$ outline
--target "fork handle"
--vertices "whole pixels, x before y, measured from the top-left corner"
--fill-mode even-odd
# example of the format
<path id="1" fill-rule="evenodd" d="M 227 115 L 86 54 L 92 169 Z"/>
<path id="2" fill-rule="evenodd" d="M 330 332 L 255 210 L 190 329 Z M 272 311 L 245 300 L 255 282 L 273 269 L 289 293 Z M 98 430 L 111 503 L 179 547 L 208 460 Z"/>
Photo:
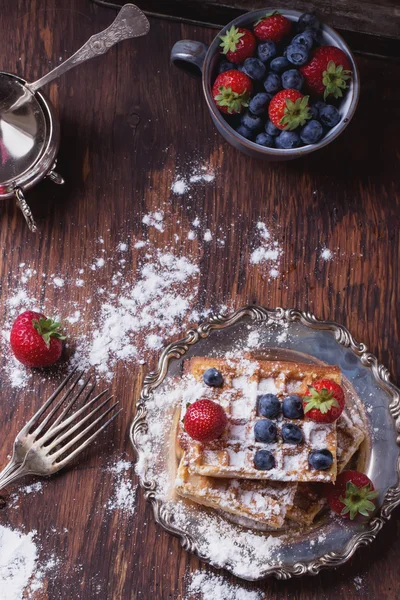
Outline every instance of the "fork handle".
<path id="1" fill-rule="evenodd" d="M 10 484 L 14 482 L 28 474 L 24 468 L 22 464 L 16 464 L 11 461 L 3 470 L 0 474 L 0 490 L 6 487 Z"/>

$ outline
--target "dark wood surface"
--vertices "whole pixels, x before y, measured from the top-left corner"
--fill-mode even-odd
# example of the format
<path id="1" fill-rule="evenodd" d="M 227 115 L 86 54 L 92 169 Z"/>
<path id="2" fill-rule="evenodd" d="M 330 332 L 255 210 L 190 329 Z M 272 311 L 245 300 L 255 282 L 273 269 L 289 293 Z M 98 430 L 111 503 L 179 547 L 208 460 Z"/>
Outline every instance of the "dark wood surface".
<path id="1" fill-rule="evenodd" d="M 61 312 L 63 303 L 73 295 L 80 304 L 94 291 L 89 283 L 82 290 L 50 287 L 48 275 L 56 271 L 68 274 L 95 257 L 95 241 L 101 235 L 110 254 L 124 235 L 141 236 L 143 215 L 163 204 L 171 226 L 162 233 L 151 232 L 153 242 L 164 247 L 174 233 L 181 235 L 183 252 L 199 260 L 201 270 L 197 306 L 241 305 L 255 302 L 270 306 L 297 307 L 343 323 L 398 376 L 400 372 L 399 298 L 400 192 L 398 140 L 400 133 L 400 64 L 376 59 L 359 58 L 362 86 L 360 104 L 353 122 L 338 140 L 319 153 L 290 163 L 270 164 L 245 158 L 224 142 L 214 129 L 202 97 L 200 83 L 169 67 L 169 49 L 180 37 L 212 41 L 215 31 L 153 19 L 148 37 L 123 43 L 103 57 L 80 67 L 50 86 L 49 93 L 60 114 L 62 130 L 59 169 L 68 183 L 61 189 L 45 181 L 28 195 L 41 231 L 36 235 L 30 234 L 12 201 L 0 205 L 1 322 L 6 318 L 6 300 L 13 292 L 19 263 L 35 264 L 38 272 L 28 283 L 32 296 L 45 297 Z M 17 509 L 9 507 L 0 511 L 0 524 L 37 531 L 43 542 L 43 554 L 54 553 L 63 560 L 38 597 L 48 599 L 165 600 L 185 597 L 184 575 L 201 567 L 199 561 L 182 550 L 178 541 L 156 526 L 139 490 L 135 514 L 131 518 L 104 508 L 111 491 L 111 474 L 104 469 L 110 457 L 132 457 L 128 433 L 141 380 L 151 361 L 146 366 L 119 367 L 112 388 L 125 411 L 96 448 L 82 457 L 77 466 L 53 478 L 37 496 L 26 496 Z M 1 68 L 33 80 L 78 48 L 91 34 L 109 25 L 114 12 L 82 0 L 2 2 L 0 14 Z M 266 599 L 399 600 L 400 515 L 398 509 L 373 546 L 362 550 L 342 569 L 284 583 L 272 579 L 258 585 L 243 584 L 243 588 L 264 590 Z M 21 392 L 10 386 L 8 378 L 0 373 L 2 438 L 0 460 L 4 464 L 17 431 L 55 385 L 59 375 L 34 374 L 31 392 Z M 254 226 L 259 218 L 273 226 L 284 250 L 281 277 L 270 283 L 262 268 L 249 266 L 249 255 L 255 241 Z M 170 194 L 175 167 L 200 158 L 216 169 L 215 183 L 199 188 L 191 199 Z M 205 252 L 197 243 L 186 240 L 191 221 L 197 215 L 214 230 L 220 226 L 227 232 L 225 247 L 212 243 Z M 324 263 L 318 256 L 325 245 L 335 251 L 334 260 Z M 356 588 L 354 577 L 362 577 L 362 591 Z M 3 372 L 7 358 L 2 352 Z"/>
<path id="2" fill-rule="evenodd" d="M 323 22 L 339 31 L 351 45 L 353 50 L 360 53 L 398 58 L 400 54 L 399 32 L 400 24 L 397 0 L 364 0 L 356 2 L 345 0 L 339 3 L 334 0 L 298 0 L 294 6 L 292 0 L 282 0 L 275 4 L 267 4 L 262 0 L 171 0 L 167 2 L 163 0 L 138 0 L 137 5 L 149 15 L 185 22 L 220 28 L 247 11 L 258 10 L 267 7 L 276 6 L 280 9 L 294 9 L 306 12 L 315 12 Z M 115 8 L 124 4 L 124 0 L 91 0 L 100 5 Z"/>
<path id="3" fill-rule="evenodd" d="M 358 2 L 344 1 L 338 3 L 333 0 L 315 0 L 309 1 L 299 0 L 294 4 L 289 0 L 281 0 L 275 5 L 281 8 L 294 9 L 305 12 L 317 12 L 321 19 L 332 26 L 339 29 L 395 38 L 398 38 L 399 19 L 396 0 L 362 0 Z M 137 3 L 141 8 L 168 14 L 187 14 L 189 6 L 193 14 L 202 14 L 205 19 L 207 14 L 211 16 L 226 16 L 228 10 L 247 11 L 263 9 L 267 4 L 262 0 L 172 0 L 172 2 L 165 3 L 160 0 L 147 0 Z M 111 5 L 115 0 L 94 0 L 95 2 Z M 122 5 L 124 0 L 116 0 L 116 5 Z"/>

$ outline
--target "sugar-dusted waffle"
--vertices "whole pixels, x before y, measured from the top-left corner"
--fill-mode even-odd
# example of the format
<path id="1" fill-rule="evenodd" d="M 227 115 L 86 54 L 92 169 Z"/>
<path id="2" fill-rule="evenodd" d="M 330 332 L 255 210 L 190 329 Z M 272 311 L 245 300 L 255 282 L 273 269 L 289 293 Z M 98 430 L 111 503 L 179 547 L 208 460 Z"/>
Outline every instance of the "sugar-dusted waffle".
<path id="1" fill-rule="evenodd" d="M 299 483 L 297 487 L 292 506 L 288 507 L 286 518 L 299 524 L 310 525 L 321 510 L 326 504 L 322 489 L 324 484 Z"/>
<path id="2" fill-rule="evenodd" d="M 207 398 L 222 406 L 227 416 L 228 421 L 225 431 L 219 439 L 206 443 L 201 443 L 191 438 L 180 427 L 180 442 L 185 451 L 188 469 L 193 474 L 214 477 L 284 481 L 330 482 L 335 480 L 337 471 L 336 449 L 337 445 L 336 423 L 317 423 L 306 418 L 289 419 L 281 414 L 273 419 L 277 429 L 277 440 L 270 443 L 256 441 L 254 431 L 255 424 L 263 418 L 258 411 L 258 397 L 270 393 L 276 395 L 281 401 L 290 394 L 306 395 L 308 386 L 321 379 L 329 379 L 340 384 L 340 368 L 333 366 L 318 366 L 298 363 L 244 359 L 220 359 L 196 357 L 185 363 L 184 370 L 191 390 L 183 399 L 181 419 L 185 415 L 187 396 L 193 402 L 202 398 Z M 329 451 L 332 458 L 332 465 L 324 470 L 313 468 L 309 462 L 309 454 L 316 450 Z M 298 444 L 284 442 L 282 438 L 282 427 L 289 423 L 294 424 L 302 431 L 303 441 Z M 274 466 L 265 471 L 255 467 L 255 455 L 260 450 L 266 450 L 273 455 Z M 203 383 L 203 375 L 209 368 L 215 368 L 222 374 L 223 384 L 219 387 L 209 387 Z"/>
<path id="3" fill-rule="evenodd" d="M 337 451 L 338 473 L 342 472 L 358 449 L 365 438 L 365 434 L 358 426 L 354 424 L 349 415 L 344 411 L 337 422 Z"/>
<path id="4" fill-rule="evenodd" d="M 184 456 L 179 463 L 175 485 L 176 492 L 181 496 L 202 505 L 221 510 L 240 517 L 251 519 L 272 528 L 279 528 L 283 525 L 287 509 L 292 506 L 297 484 L 293 483 L 273 482 L 254 480 L 244 480 L 208 477 L 190 473 Z"/>
<path id="5" fill-rule="evenodd" d="M 222 510 L 243 517 L 250 518 L 271 528 L 282 528 L 285 518 L 302 525 L 310 525 L 326 503 L 323 493 L 323 485 L 311 483 L 272 482 L 264 481 L 231 479 L 207 477 L 190 473 L 179 446 L 177 449 L 180 460 L 175 487 L 178 494 L 183 497 L 203 505 Z M 337 449 L 339 473 L 343 470 L 356 452 L 364 438 L 364 434 L 360 428 L 355 426 L 346 412 L 341 415 L 337 423 L 338 434 L 337 441 Z"/>
<path id="6" fill-rule="evenodd" d="M 289 507 L 286 514 L 287 518 L 300 524 L 311 524 L 316 516 L 326 504 L 326 500 L 323 495 L 323 488 L 318 484 L 302 483 L 298 485 L 294 499 L 293 505 Z M 337 422 L 337 443 L 338 473 L 343 471 L 359 448 L 365 436 L 362 430 L 353 423 L 347 412 L 343 412 Z"/>

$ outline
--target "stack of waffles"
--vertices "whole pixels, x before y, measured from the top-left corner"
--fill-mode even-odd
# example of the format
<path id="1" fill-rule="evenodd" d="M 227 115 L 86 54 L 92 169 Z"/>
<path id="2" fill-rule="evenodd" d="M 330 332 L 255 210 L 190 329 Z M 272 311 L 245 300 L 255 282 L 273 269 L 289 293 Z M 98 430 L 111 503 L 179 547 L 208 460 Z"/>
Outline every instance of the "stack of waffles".
<path id="1" fill-rule="evenodd" d="M 184 362 L 182 399 L 177 430 L 176 445 L 179 462 L 175 486 L 178 495 L 197 503 L 233 515 L 245 524 L 255 524 L 274 529 L 282 528 L 287 520 L 304 525 L 310 525 L 325 504 L 321 491 L 324 483 L 334 482 L 338 473 L 342 471 L 356 452 L 364 438 L 364 432 L 352 422 L 346 409 L 337 421 L 332 423 L 317 423 L 308 419 L 287 419 L 280 414 L 274 419 L 278 432 L 276 442 L 262 443 L 255 440 L 254 426 L 261 417 L 258 410 L 258 398 L 266 393 L 275 394 L 281 401 L 290 394 L 305 395 L 310 385 L 321 379 L 329 379 L 340 384 L 341 376 L 339 367 L 283 362 L 255 360 L 250 358 L 232 359 L 219 359 L 196 357 Z M 205 397 L 221 405 L 227 415 L 228 423 L 222 436 L 213 442 L 202 443 L 193 439 L 184 431 L 183 422 L 187 404 Z M 311 451 L 328 449 L 334 459 L 328 470 L 314 470 L 307 461 Z M 280 432 L 283 425 L 290 420 L 302 429 L 303 441 L 300 445 L 283 442 Z M 274 455 L 275 466 L 268 470 L 257 470 L 254 461 L 255 452 L 265 448 Z M 223 375 L 223 384 L 219 387 L 210 387 L 204 384 L 203 375 L 210 368 L 216 368 Z"/>

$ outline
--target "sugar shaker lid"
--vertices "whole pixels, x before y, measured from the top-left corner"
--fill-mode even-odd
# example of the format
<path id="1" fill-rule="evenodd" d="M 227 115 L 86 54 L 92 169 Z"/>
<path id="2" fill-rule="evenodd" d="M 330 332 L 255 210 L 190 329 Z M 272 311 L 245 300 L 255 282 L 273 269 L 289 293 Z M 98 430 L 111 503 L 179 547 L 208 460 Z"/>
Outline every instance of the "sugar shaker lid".
<path id="1" fill-rule="evenodd" d="M 47 134 L 47 127 L 45 115 L 41 105 L 33 93 L 25 86 L 23 81 L 15 76 L 5 73 L 0 73 L 0 186 L 5 183 L 11 181 L 32 169 L 42 153 L 46 142 Z"/>

